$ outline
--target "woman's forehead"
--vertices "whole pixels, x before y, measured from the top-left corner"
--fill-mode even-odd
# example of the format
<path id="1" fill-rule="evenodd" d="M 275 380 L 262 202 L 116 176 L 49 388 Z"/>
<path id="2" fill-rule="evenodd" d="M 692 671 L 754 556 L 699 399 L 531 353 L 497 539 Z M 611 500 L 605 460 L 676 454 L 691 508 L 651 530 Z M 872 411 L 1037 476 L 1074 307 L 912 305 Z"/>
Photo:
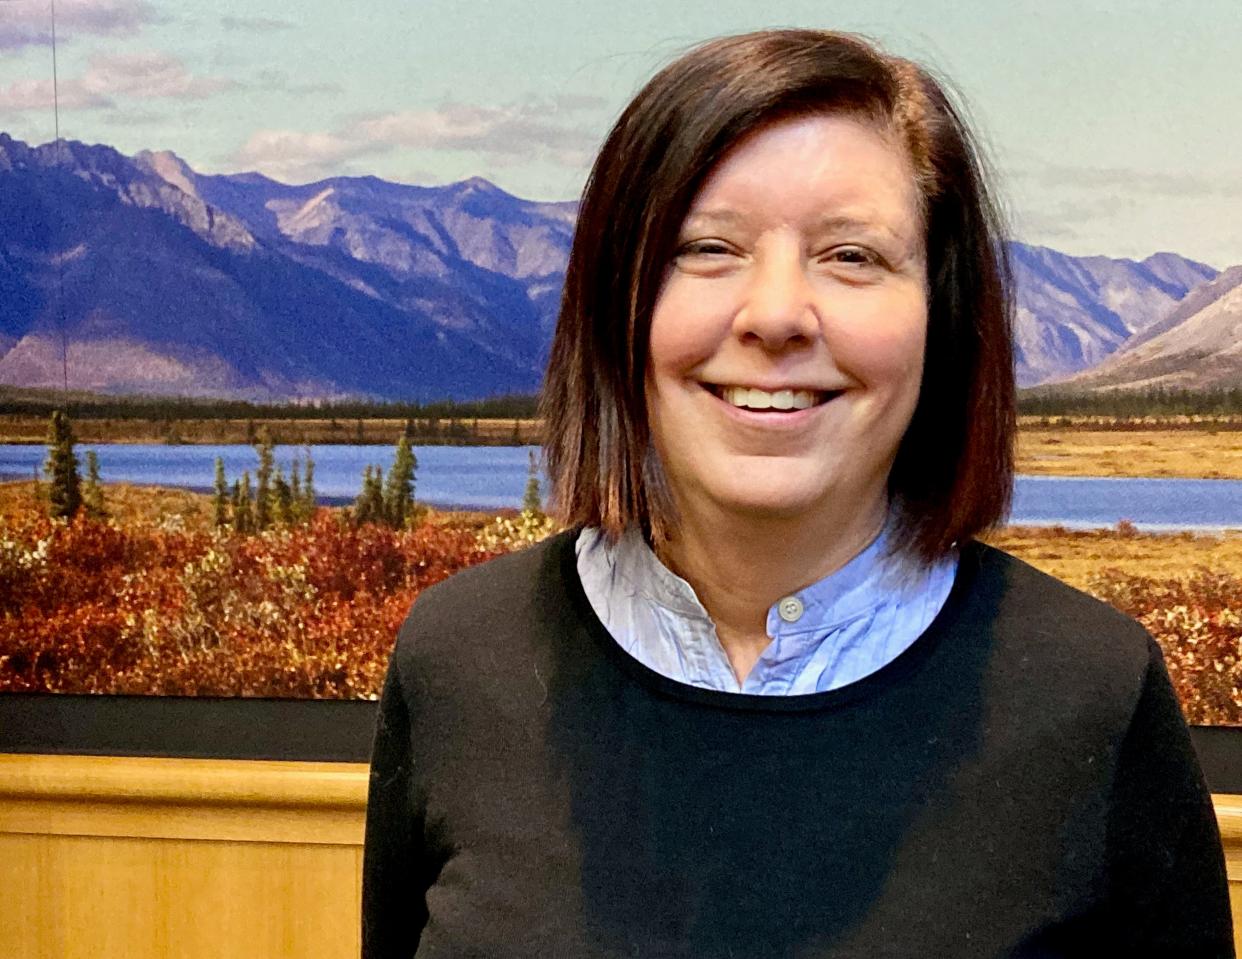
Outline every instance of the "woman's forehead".
<path id="1" fill-rule="evenodd" d="M 692 201 L 684 222 L 686 227 L 738 228 L 765 222 L 790 222 L 806 229 L 826 230 L 863 225 L 885 227 L 902 235 L 921 222 L 920 195 L 910 159 L 901 140 L 875 122 L 846 115 L 816 114 L 767 125 L 740 140 L 709 173 Z"/>

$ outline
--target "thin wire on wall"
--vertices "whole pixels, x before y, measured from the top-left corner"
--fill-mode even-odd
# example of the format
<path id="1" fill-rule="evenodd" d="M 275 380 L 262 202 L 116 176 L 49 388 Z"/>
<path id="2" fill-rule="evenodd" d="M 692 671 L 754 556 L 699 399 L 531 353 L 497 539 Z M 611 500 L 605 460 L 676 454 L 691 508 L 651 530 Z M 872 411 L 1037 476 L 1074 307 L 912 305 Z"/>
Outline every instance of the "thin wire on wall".
<path id="1" fill-rule="evenodd" d="M 64 259 L 66 254 L 63 250 L 56 258 L 57 288 L 57 305 L 56 312 L 61 340 L 63 401 L 67 411 L 69 402 L 68 371 L 68 347 L 67 326 L 64 303 Z M 64 146 L 60 137 L 56 19 L 55 0 L 50 1 L 53 93 L 54 137 L 57 165 L 64 166 Z M 66 233 L 65 206 L 63 202 L 58 202 L 57 214 L 62 233 Z"/>
<path id="2" fill-rule="evenodd" d="M 55 313 L 61 346 L 63 402 L 67 410 L 69 400 L 68 389 L 68 344 L 67 323 L 64 302 L 64 265 L 65 251 L 55 255 L 56 271 L 56 294 Z M 58 50 L 57 40 L 55 0 L 49 0 L 51 33 L 53 110 L 54 132 L 54 165 L 66 169 L 64 146 L 60 133 L 59 114 Z M 66 206 L 57 190 L 55 216 L 62 235 L 67 234 Z M 21 0 L 0 0 L 0 2 L 21 2 Z"/>

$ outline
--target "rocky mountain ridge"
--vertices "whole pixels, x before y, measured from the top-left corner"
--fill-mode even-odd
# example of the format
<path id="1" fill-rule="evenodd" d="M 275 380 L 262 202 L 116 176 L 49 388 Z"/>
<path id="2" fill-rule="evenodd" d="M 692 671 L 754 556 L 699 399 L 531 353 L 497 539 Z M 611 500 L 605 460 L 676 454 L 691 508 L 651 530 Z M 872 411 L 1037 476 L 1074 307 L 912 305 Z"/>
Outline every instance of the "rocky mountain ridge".
<path id="1" fill-rule="evenodd" d="M 537 389 L 552 333 L 577 204 L 526 201 L 478 177 L 441 187 L 408 186 L 371 177 L 338 177 L 302 185 L 286 185 L 255 173 L 205 176 L 171 153 L 143 151 L 130 159 L 110 147 L 68 142 L 33 147 L 0 135 L 0 383 L 58 387 L 62 376 L 62 344 L 67 344 L 71 386 L 106 391 L 242 396 L 255 399 L 471 397 Z M 1170 252 L 1140 260 L 1072 256 L 1014 242 L 1011 247 L 1016 282 L 1018 375 L 1022 385 L 1062 380 L 1080 373 L 1207 304 L 1216 270 Z M 63 326 L 56 305 L 63 280 Z"/>
<path id="2" fill-rule="evenodd" d="M 1237 389 L 1242 383 L 1242 266 L 1235 266 L 1197 288 L 1164 318 L 1138 334 L 1098 365 L 1064 381 L 1077 388 Z"/>

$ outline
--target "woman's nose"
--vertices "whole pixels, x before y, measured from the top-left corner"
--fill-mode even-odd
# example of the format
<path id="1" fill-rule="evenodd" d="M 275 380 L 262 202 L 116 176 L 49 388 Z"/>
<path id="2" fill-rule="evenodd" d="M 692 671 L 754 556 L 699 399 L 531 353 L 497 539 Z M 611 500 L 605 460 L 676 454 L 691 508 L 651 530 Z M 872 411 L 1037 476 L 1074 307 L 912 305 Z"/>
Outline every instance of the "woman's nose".
<path id="1" fill-rule="evenodd" d="M 744 302 L 735 317 L 735 334 L 744 339 L 758 340 L 769 350 L 782 350 L 791 342 L 810 342 L 819 332 L 819 323 L 812 282 L 806 271 L 806 265 L 800 251 L 785 248 L 756 259 Z"/>

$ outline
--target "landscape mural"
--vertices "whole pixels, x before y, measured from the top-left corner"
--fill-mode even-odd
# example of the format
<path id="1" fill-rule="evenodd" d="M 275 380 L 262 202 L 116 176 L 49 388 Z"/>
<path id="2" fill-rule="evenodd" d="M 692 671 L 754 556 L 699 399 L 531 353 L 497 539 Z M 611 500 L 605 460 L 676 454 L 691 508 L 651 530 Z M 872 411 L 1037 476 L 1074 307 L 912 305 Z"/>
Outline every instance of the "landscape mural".
<path id="1" fill-rule="evenodd" d="M 487 24 L 440 3 L 409 10 L 380 2 L 363 22 L 320 4 L 250 4 L 243 15 L 169 2 L 81 0 L 56 4 L 58 73 L 52 77 L 52 6 L 40 0 L 0 1 L 0 692 L 375 698 L 398 624 L 420 590 L 459 569 L 548 536 L 534 406 L 555 320 L 580 189 L 594 149 L 618 110 L 650 72 L 691 43 L 719 33 L 792 23 L 859 30 L 950 73 L 977 115 L 1013 227 L 1018 377 L 1022 387 L 1019 477 L 1010 524 L 989 539 L 1139 619 L 1159 641 L 1191 722 L 1242 724 L 1242 149 L 1236 125 L 1196 125 L 1160 91 L 1149 67 L 1194 49 L 1179 75 L 1221 115 L 1242 115 L 1221 32 L 1180 26 L 1169 51 L 1151 23 L 1121 31 L 1143 56 L 1076 60 L 1074 86 L 1054 67 L 1110 24 L 1053 6 L 1043 26 L 947 7 L 916 16 L 898 4 L 877 4 L 865 20 L 831 21 L 807 3 L 756 13 L 584 11 L 567 4 L 499 5 Z"/>

